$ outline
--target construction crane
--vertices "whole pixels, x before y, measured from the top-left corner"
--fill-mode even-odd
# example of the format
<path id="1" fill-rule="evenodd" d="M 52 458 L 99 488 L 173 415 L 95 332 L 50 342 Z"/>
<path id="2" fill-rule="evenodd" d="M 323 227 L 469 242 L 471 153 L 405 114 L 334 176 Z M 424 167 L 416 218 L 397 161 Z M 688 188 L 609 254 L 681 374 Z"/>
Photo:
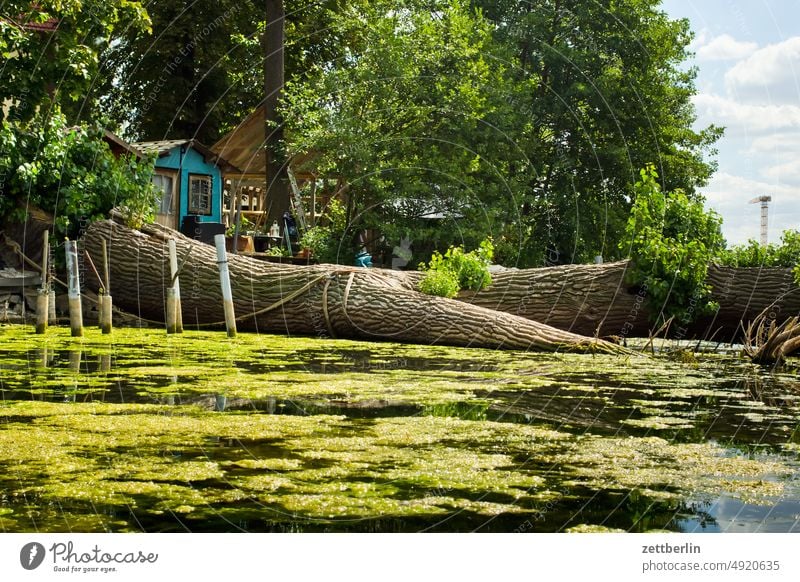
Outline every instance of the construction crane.
<path id="1" fill-rule="evenodd" d="M 760 235 L 761 241 L 761 246 L 766 247 L 768 243 L 768 205 L 772 198 L 768 194 L 763 196 L 759 196 L 749 201 L 750 204 L 759 203 L 761 204 L 761 231 Z"/>

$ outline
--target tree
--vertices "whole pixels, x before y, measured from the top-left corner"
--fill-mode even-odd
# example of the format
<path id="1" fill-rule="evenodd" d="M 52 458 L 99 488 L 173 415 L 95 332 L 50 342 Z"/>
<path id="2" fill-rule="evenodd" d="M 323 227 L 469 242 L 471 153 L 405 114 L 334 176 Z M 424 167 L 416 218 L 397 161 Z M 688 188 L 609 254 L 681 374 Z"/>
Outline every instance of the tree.
<path id="1" fill-rule="evenodd" d="M 228 0 L 197 0 L 188 4 L 169 2 L 150 2 L 148 8 L 152 23 L 152 30 L 129 29 L 104 54 L 104 69 L 109 80 L 99 90 L 104 93 L 103 111 L 119 123 L 126 125 L 127 137 L 145 140 L 193 137 L 206 144 L 214 143 L 221 134 L 249 113 L 255 106 L 263 84 L 253 86 L 241 83 L 243 77 L 228 65 L 240 62 L 243 50 L 233 40 L 233 35 L 248 36 L 257 35 L 258 24 L 264 17 L 251 3 Z"/>
<path id="2" fill-rule="evenodd" d="M 65 116 L 57 110 L 50 113 L 41 113 L 29 122 L 12 123 L 6 120 L 0 122 L 0 195 L 0 221 L 24 222 L 28 209 L 36 206 L 54 215 L 55 240 L 79 237 L 90 222 L 106 217 L 110 210 L 116 207 L 124 209 L 131 225 L 138 226 L 153 219 L 156 202 L 157 192 L 151 181 L 155 159 L 138 160 L 132 155 L 116 157 L 103 139 L 104 131 L 100 125 L 69 126 Z"/>
<path id="3" fill-rule="evenodd" d="M 351 6 L 332 16 L 332 29 L 346 44 L 339 59 L 318 64 L 303 78 L 292 78 L 287 90 L 285 115 L 292 153 L 315 152 L 318 172 L 347 177 L 348 183 L 348 220 L 353 230 L 379 229 L 390 241 L 412 231 L 415 239 L 438 239 L 446 243 L 458 238 L 468 246 L 476 246 L 494 226 L 502 182 L 496 170 L 481 157 L 491 149 L 491 134 L 483 125 L 488 114 L 503 97 L 502 66 L 485 58 L 491 50 L 491 32 L 487 22 L 459 2 L 383 2 Z M 418 258 L 431 254 L 424 248 Z M 474 226 L 462 229 L 466 221 Z"/>
<path id="4" fill-rule="evenodd" d="M 144 222 L 154 210 L 155 192 L 150 182 L 154 160 L 139 161 L 131 157 L 115 158 L 104 139 L 104 124 L 100 121 L 75 125 L 77 120 L 94 108 L 92 87 L 102 76 L 100 51 L 124 30 L 145 30 L 150 23 L 141 3 L 124 0 L 43 0 L 37 2 L 9 0 L 3 3 L 0 15 L 0 52 L 5 56 L 0 71 L 0 102 L 4 103 L 0 120 L 0 221 L 23 223 L 28 207 L 39 207 L 54 215 L 56 238 L 76 237 L 89 221 L 105 216 L 113 206 L 126 207 L 134 224 Z"/>
<path id="5" fill-rule="evenodd" d="M 284 55 L 285 33 L 285 14 L 283 0 L 266 0 L 265 9 L 266 21 L 263 35 L 264 59 L 264 91 L 266 170 L 267 196 L 269 203 L 267 222 L 282 221 L 283 214 L 290 210 L 289 190 L 284 139 L 284 125 L 279 105 L 284 89 Z"/>
<path id="6" fill-rule="evenodd" d="M 6 0 L 0 4 L 0 52 L 4 58 L 0 71 L 0 102 L 8 103 L 8 110 L 0 112 L 0 119 L 7 117 L 14 121 L 26 122 L 32 119 L 39 109 L 58 104 L 72 122 L 82 117 L 84 110 L 93 108 L 94 93 L 93 88 L 101 75 L 101 50 L 125 31 L 146 31 L 150 23 L 141 2 L 124 0 Z"/>
<path id="7" fill-rule="evenodd" d="M 529 181 L 520 192 L 523 220 L 529 237 L 519 241 L 522 262 L 568 262 L 586 260 L 597 254 L 614 257 L 627 214 L 638 169 L 655 162 L 665 191 L 680 188 L 690 196 L 707 181 L 715 166 L 704 159 L 721 132 L 714 126 L 697 132 L 692 129 L 695 116 L 690 99 L 694 93 L 695 70 L 684 66 L 691 34 L 687 20 L 672 21 L 658 8 L 659 0 L 623 0 L 613 1 L 547 0 L 539 2 L 474 1 L 493 24 L 497 40 L 514 51 L 512 74 L 517 80 L 528 80 L 533 90 L 523 87 L 509 96 L 519 114 L 513 126 L 523 129 L 515 135 L 533 169 L 523 168 Z"/>
<path id="8" fill-rule="evenodd" d="M 600 254 L 615 258 L 633 195 L 638 169 L 653 160 L 666 190 L 682 189 L 691 198 L 715 168 L 706 158 L 721 132 L 716 127 L 693 131 L 694 70 L 683 67 L 691 37 L 687 21 L 670 21 L 653 0 L 519 2 L 508 0 L 451 4 L 432 0 L 394 0 L 353 7 L 334 15 L 332 28 L 347 47 L 340 60 L 323 62 L 302 80 L 292 79 L 285 116 L 291 127 L 290 147 L 296 151 L 322 151 L 326 168 L 349 179 L 355 208 L 352 216 L 364 227 L 379 226 L 393 241 L 409 231 L 442 247 L 463 242 L 470 245 L 493 233 L 500 261 L 521 266 L 583 261 Z M 434 209 L 452 220 L 418 220 L 421 215 Z"/>
<path id="9" fill-rule="evenodd" d="M 393 272 L 373 269 L 356 269 L 327 265 L 304 267 L 268 263 L 239 255 L 231 255 L 229 261 L 233 301 L 239 318 L 238 328 L 266 332 L 456 345 L 493 348 L 614 353 L 625 353 L 624 349 L 611 343 L 560 330 L 513 315 L 420 293 L 402 286 Z M 104 239 L 113 258 L 110 275 L 116 305 L 149 318 L 162 320 L 164 316 L 163 296 L 153 290 L 162 289 L 169 278 L 168 258 L 163 251 L 165 237 L 175 238 L 179 256 L 187 256 L 185 268 L 195 276 L 198 291 L 181 298 L 185 324 L 221 323 L 221 296 L 214 248 L 152 225 L 139 234 L 111 221 L 98 221 L 89 226 L 85 239 L 87 251 L 94 256 L 99 256 Z M 88 286 L 97 290 L 99 283 L 89 279 Z"/>

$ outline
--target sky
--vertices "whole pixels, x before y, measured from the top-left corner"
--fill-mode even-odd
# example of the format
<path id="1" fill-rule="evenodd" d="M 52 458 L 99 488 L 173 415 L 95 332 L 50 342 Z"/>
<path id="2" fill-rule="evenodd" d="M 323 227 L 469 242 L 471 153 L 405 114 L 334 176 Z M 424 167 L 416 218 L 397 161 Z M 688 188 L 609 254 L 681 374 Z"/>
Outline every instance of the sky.
<path id="1" fill-rule="evenodd" d="M 741 244 L 752 238 L 758 240 L 760 235 L 760 205 L 747 203 L 756 196 L 769 195 L 773 197 L 769 209 L 769 241 L 778 242 L 782 231 L 789 228 L 800 229 L 800 0 L 665 0 L 662 7 L 672 18 L 688 18 L 696 37 L 689 48 L 696 54 L 690 63 L 698 68 L 694 101 L 698 117 L 697 128 L 713 124 L 726 127 L 725 134 L 717 144 L 718 170 L 703 192 L 709 205 L 723 216 L 723 233 L 729 244 Z"/>

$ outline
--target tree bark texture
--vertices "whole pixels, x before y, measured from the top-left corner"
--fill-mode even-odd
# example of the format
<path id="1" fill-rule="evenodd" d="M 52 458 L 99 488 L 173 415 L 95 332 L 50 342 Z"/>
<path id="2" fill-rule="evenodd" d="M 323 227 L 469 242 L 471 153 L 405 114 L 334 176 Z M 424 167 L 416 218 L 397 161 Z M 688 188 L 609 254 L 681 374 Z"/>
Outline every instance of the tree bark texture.
<path id="1" fill-rule="evenodd" d="M 625 351 L 616 345 L 551 327 L 522 317 L 453 300 L 428 296 L 413 290 L 404 275 L 385 270 L 323 265 L 309 267 L 275 264 L 233 254 L 228 259 L 238 329 L 277 333 L 495 348 L 620 352 Z M 110 220 L 92 223 L 85 235 L 86 248 L 92 257 L 99 255 L 103 238 L 107 241 L 110 257 L 110 274 L 115 304 L 143 318 L 163 322 L 169 274 L 167 238 L 175 238 L 179 263 L 185 262 L 180 278 L 184 326 L 189 329 L 198 324 L 223 324 L 222 300 L 214 248 L 162 227 L 150 224 L 140 233 Z"/>
<path id="2" fill-rule="evenodd" d="M 473 304 L 514 314 L 583 335 L 631 337 L 648 335 L 652 330 L 647 290 L 626 283 L 627 260 L 597 265 L 571 265 L 501 272 L 493 275 L 493 285 L 477 293 L 463 293 L 458 297 Z M 710 339 L 729 342 L 740 338 L 745 327 L 765 310 L 779 323 L 800 313 L 800 289 L 795 283 L 790 268 L 739 268 L 710 265 L 707 279 L 712 289 L 712 299 L 720 305 L 717 315 L 699 318 L 691 324 L 673 323 L 669 331 L 672 337 Z"/>

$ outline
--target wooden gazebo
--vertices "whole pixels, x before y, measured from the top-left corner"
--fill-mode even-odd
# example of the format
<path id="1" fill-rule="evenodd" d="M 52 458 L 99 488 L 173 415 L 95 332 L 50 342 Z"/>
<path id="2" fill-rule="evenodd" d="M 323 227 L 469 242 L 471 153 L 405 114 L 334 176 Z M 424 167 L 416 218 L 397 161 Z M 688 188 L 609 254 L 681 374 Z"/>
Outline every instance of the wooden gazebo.
<path id="1" fill-rule="evenodd" d="M 240 171 L 227 171 L 223 177 L 227 193 L 227 201 L 224 214 L 230 225 L 239 201 L 241 201 L 242 214 L 259 227 L 264 227 L 269 207 L 267 196 L 267 177 L 265 143 L 265 110 L 263 104 L 245 118 L 240 124 L 211 147 L 212 151 L 228 161 Z M 313 152 L 293 156 L 289 162 L 289 169 L 298 189 L 307 197 L 304 201 L 309 210 L 309 225 L 315 224 L 319 209 L 324 208 L 330 199 L 344 191 L 344 181 L 339 177 L 321 176 L 316 173 L 313 162 L 316 156 Z"/>

